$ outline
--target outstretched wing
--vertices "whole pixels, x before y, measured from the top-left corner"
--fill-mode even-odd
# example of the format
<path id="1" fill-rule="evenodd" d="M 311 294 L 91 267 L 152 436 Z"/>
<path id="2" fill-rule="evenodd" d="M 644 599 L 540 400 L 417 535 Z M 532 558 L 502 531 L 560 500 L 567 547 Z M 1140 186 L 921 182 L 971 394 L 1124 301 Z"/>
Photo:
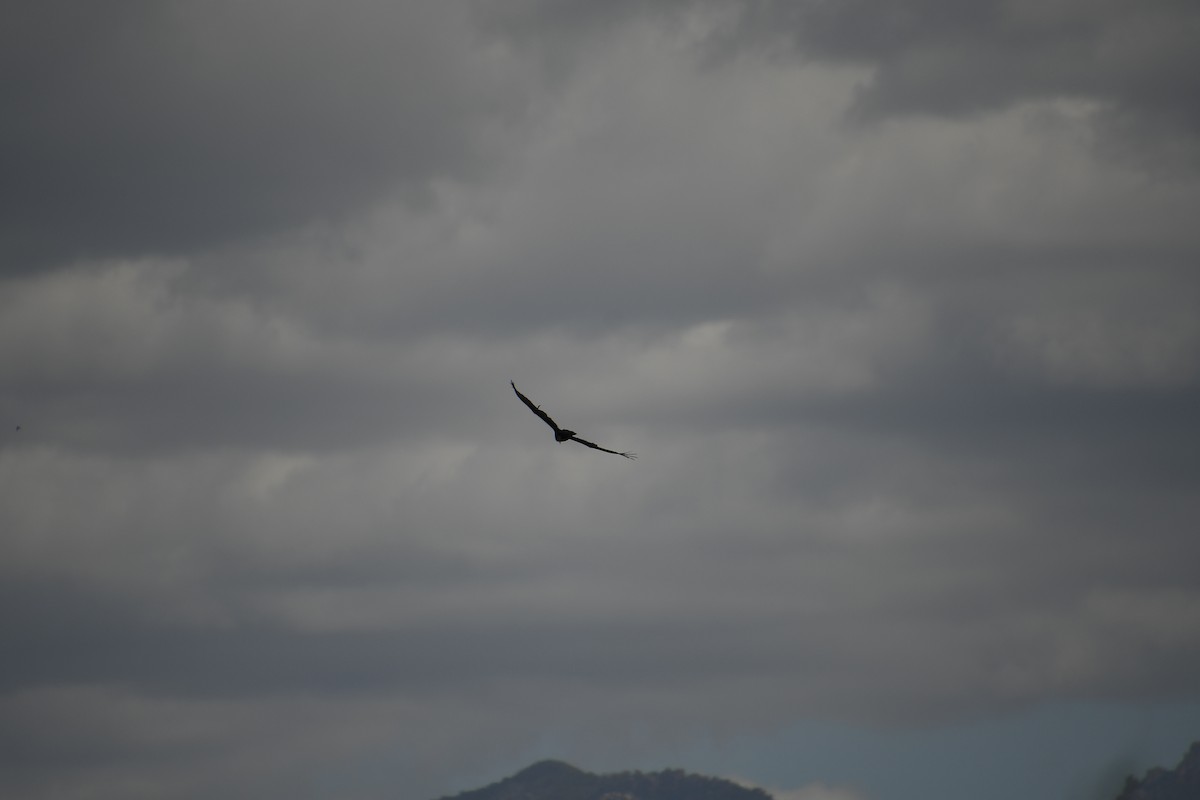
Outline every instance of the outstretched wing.
<path id="1" fill-rule="evenodd" d="M 594 449 L 613 454 L 619 455 L 628 459 L 636 459 L 636 454 L 629 452 L 624 452 L 614 451 L 600 446 L 592 442 L 582 439 L 577 436 L 572 435 L 570 438 L 574 441 Z"/>
<path id="2" fill-rule="evenodd" d="M 548 415 L 532 402 L 515 387 L 515 382 L 510 381 L 515 392 L 519 399 L 536 415 L 548 424 L 556 433 L 561 430 L 557 424 Z"/>

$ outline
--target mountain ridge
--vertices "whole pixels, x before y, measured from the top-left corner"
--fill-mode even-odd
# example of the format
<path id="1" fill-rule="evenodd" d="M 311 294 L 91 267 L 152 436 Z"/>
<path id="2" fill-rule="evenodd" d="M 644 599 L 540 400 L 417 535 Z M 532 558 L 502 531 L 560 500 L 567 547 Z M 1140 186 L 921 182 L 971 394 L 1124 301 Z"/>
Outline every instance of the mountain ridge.
<path id="1" fill-rule="evenodd" d="M 1173 770 L 1157 767 L 1148 770 L 1140 780 L 1131 775 L 1127 777 L 1123 789 L 1115 800 L 1197 800 L 1200 796 L 1200 741 L 1193 742 L 1181 760 Z"/>
<path id="2" fill-rule="evenodd" d="M 506 778 L 484 787 L 441 798 L 440 800 L 774 800 L 765 790 L 748 788 L 724 779 L 687 773 L 678 769 L 667 769 L 655 772 L 630 771 L 604 774 L 587 772 L 563 761 L 543 759 Z"/>
<path id="3" fill-rule="evenodd" d="M 549 759 L 538 761 L 510 776 L 484 787 L 443 797 L 438 800 L 773 800 L 772 796 L 761 788 L 749 788 L 725 779 L 688 773 L 678 769 L 666 769 L 654 772 L 629 771 L 604 774 L 588 772 L 561 760 Z M 1192 744 L 1174 769 L 1156 767 L 1149 770 L 1139 779 L 1129 774 L 1120 793 L 1114 800 L 1200 800 L 1200 740 Z"/>

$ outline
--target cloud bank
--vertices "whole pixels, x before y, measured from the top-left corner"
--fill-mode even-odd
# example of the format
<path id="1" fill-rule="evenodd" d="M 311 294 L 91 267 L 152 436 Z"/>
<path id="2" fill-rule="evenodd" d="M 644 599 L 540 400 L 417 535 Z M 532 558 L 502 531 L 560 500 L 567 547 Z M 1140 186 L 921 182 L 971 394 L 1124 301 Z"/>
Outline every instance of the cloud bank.
<path id="1" fill-rule="evenodd" d="M 487 4 L 50 4 L 4 10 L 0 209 L 0 627 L 10 656 L 0 664 L 4 796 L 199 797 L 253 791 L 260 796 L 437 796 L 554 742 L 577 754 L 629 752 L 825 719 L 905 730 L 1068 700 L 1194 700 L 1200 687 L 1200 585 L 1195 581 L 1200 378 L 1197 206 L 1194 11 L 1182 3 L 912 3 L 874 14 L 849 3 Z M 509 379 L 587 437 L 638 451 L 638 463 L 555 443 L 508 389 Z"/>

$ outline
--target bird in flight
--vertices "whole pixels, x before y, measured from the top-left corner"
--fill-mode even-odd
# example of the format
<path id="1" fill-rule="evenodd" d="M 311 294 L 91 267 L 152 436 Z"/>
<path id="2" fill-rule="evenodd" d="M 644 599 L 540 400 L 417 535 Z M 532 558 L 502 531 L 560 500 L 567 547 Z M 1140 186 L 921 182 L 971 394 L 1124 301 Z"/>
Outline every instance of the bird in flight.
<path id="1" fill-rule="evenodd" d="M 618 455 L 628 459 L 636 459 L 636 454 L 629 452 L 621 452 L 608 449 L 586 440 L 579 438 L 573 431 L 562 428 L 545 412 L 532 402 L 516 388 L 515 382 L 510 381 L 517 396 L 531 411 L 545 422 L 554 430 L 556 442 L 560 443 L 569 440 L 573 440 L 590 448 Z"/>

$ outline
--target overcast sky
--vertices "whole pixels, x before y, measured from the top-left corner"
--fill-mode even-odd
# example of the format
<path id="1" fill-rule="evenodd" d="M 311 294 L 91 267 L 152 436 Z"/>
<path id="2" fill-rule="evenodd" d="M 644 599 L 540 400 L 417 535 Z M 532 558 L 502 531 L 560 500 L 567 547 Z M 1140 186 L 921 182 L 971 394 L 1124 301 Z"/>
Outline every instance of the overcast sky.
<path id="1" fill-rule="evenodd" d="M 679 766 L 768 786 L 786 800 L 914 800 L 931 797 L 1107 799 L 1125 771 L 1177 760 L 1200 727 L 1200 4 L 1170 0 L 945 0 L 748 2 L 119 2 L 4 3 L 0 16 L 0 791 L 5 798 L 432 798 L 489 782 L 547 755 L 593 770 Z M 510 379 L 565 426 L 636 461 L 562 443 L 512 395 Z"/>

